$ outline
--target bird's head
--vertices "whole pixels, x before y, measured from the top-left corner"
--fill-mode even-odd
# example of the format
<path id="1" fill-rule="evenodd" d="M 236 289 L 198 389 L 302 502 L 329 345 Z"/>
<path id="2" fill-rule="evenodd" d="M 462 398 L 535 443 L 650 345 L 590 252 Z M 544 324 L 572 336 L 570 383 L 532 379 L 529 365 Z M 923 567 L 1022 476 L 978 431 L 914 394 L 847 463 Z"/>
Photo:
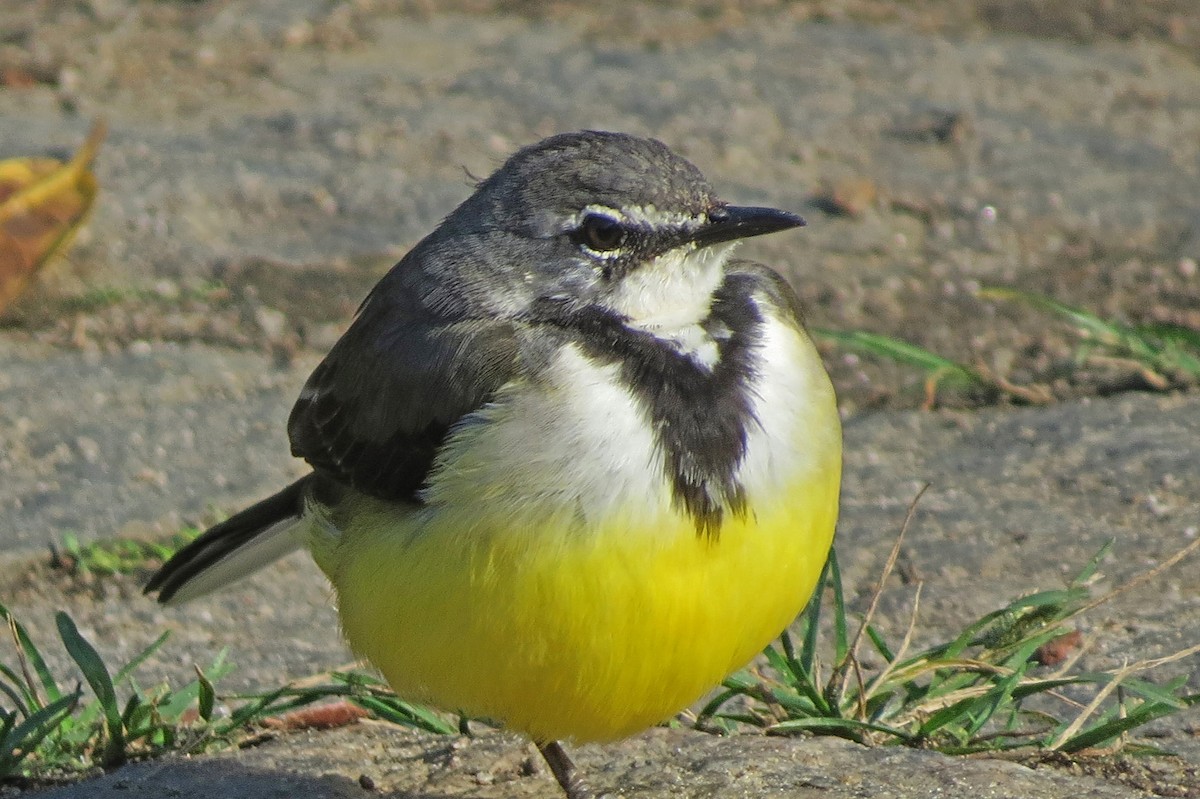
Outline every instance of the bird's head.
<path id="1" fill-rule="evenodd" d="M 472 284 L 466 288 L 492 312 L 504 315 L 528 315 L 540 308 L 554 308 L 556 315 L 595 305 L 649 330 L 692 324 L 705 316 L 733 242 L 805 224 L 794 214 L 770 208 L 730 206 L 719 199 L 699 169 L 658 141 L 619 133 L 588 131 L 557 135 L 518 151 L 497 171 L 478 185 L 476 194 L 449 216 L 442 227 L 470 251 L 471 271 L 457 270 Z"/>

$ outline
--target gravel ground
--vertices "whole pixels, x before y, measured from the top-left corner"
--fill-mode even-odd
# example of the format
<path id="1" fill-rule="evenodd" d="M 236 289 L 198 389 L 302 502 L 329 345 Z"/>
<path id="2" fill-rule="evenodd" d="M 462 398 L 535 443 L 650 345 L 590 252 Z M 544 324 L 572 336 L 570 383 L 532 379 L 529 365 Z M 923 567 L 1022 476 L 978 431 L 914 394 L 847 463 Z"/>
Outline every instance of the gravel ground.
<path id="1" fill-rule="evenodd" d="M 729 200 L 791 207 L 810 219 L 803 233 L 748 243 L 744 251 L 791 277 L 815 327 L 889 333 L 1042 390 L 1055 405 L 1017 408 L 988 396 L 942 392 L 936 413 L 912 410 L 925 400 L 921 375 L 831 348 L 826 353 L 847 422 L 847 471 L 839 549 L 848 588 L 861 607 L 913 494 L 930 481 L 903 553 L 900 584 L 886 594 L 880 624 L 901 631 L 911 606 L 912 580 L 924 579 L 920 634 L 932 639 L 1015 594 L 1057 585 L 1112 537 L 1103 586 L 1117 585 L 1193 540 L 1200 524 L 1200 406 L 1193 377 L 1163 374 L 1169 393 L 1136 393 L 1158 380 L 1125 362 L 1082 359 L 1074 333 L 1045 314 L 976 296 L 984 284 L 1033 290 L 1122 322 L 1200 325 L 1200 63 L 1200 13 L 1192 3 L 1019 2 L 633 3 L 620 15 L 572 3 L 237 2 L 0 3 L 0 157 L 69 151 L 99 115 L 111 129 L 97 166 L 103 193 L 79 243 L 0 322 L 0 601 L 18 611 L 40 641 L 53 641 L 51 610 L 65 607 L 114 660 L 129 656 L 167 627 L 175 634 L 166 652 L 144 667 L 144 682 L 182 678 L 226 645 L 238 666 L 229 687 L 267 685 L 345 662 L 324 584 L 305 558 L 293 558 L 223 596 L 168 612 L 140 597 L 135 579 L 76 581 L 46 568 L 45 548 L 64 537 L 160 536 L 233 510 L 299 473 L 287 454 L 282 422 L 301 383 L 373 281 L 514 148 L 554 131 L 596 126 L 657 136 L 694 160 Z M 1200 718 L 1192 711 L 1157 724 L 1154 741 L 1182 759 L 1107 761 L 1049 769 L 805 741 L 657 732 L 583 754 L 598 783 L 628 796 L 1200 796 Z M 56 796 L 351 796 L 362 772 L 392 796 L 554 796 L 553 782 L 523 766 L 529 750 L 501 735 L 454 743 L 373 728 L 284 736 L 262 747 L 219 757 L 139 764 Z M 1193 561 L 1085 618 L 1086 669 L 1171 652 L 1200 640 L 1200 590 Z M 1165 670 L 1198 679 L 1196 657 Z"/>

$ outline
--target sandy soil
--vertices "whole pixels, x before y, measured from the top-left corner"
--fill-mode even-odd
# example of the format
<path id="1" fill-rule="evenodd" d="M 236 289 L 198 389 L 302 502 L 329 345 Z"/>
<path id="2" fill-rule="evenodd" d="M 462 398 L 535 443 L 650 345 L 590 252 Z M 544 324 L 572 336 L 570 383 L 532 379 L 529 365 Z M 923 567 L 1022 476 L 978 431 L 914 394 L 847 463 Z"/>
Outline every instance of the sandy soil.
<path id="1" fill-rule="evenodd" d="M 912 411 L 928 401 L 922 373 L 822 344 L 847 419 L 847 473 L 839 549 L 854 602 L 864 602 L 906 505 L 922 482 L 934 482 L 904 554 L 904 580 L 926 579 L 926 634 L 942 633 L 1019 592 L 1056 585 L 1110 537 L 1118 541 L 1105 578 L 1113 584 L 1166 557 L 1196 533 L 1200 513 L 1196 378 L 1088 356 L 1075 330 L 1043 311 L 979 296 L 985 285 L 1035 292 L 1127 324 L 1200 324 L 1200 9 L 1193 0 L 1123 3 L 1100 0 L 640 2 L 615 13 L 593 3 L 267 0 L 0 2 L 0 157 L 70 151 L 100 115 L 111 129 L 97 166 L 103 194 L 80 240 L 0 322 L 0 600 L 24 611 L 40 640 L 53 639 L 51 610 L 65 606 L 113 658 L 128 657 L 166 626 L 176 633 L 171 652 L 149 665 L 160 675 L 183 676 L 228 643 L 239 665 L 235 685 L 266 684 L 343 662 L 325 586 L 300 557 L 212 602 L 166 613 L 139 596 L 135 579 L 75 582 L 46 569 L 45 547 L 65 534 L 158 536 L 214 518 L 277 487 L 300 467 L 287 458 L 282 422 L 299 386 L 376 278 L 514 148 L 555 131 L 595 126 L 657 136 L 694 160 L 730 201 L 779 204 L 809 218 L 805 231 L 748 243 L 743 252 L 777 267 L 797 287 L 812 327 L 888 334 L 984 369 L 1053 406 L 1015 409 L 1021 393 L 937 391 L 937 403 L 968 410 Z M 784 785 L 830 796 L 879 795 L 904 773 L 894 795 L 1072 796 L 1071 764 L 1047 776 L 905 752 L 903 770 L 879 753 L 820 746 L 802 775 L 774 739 L 712 750 L 706 737 L 664 739 L 656 732 L 616 751 L 605 777 L 632 796 L 673 796 L 701 771 L 719 793 L 734 761 L 746 764 L 757 797 Z M 335 744 L 294 742 L 227 760 L 152 765 L 75 791 L 153 791 L 169 783 L 224 796 L 259 796 L 265 780 L 290 779 L 332 797 L 360 791 L 352 776 L 325 777 L 346 762 L 383 762 L 386 748 L 372 731 Z M 1178 570 L 1087 626 L 1093 668 L 1185 646 L 1200 637 L 1200 602 L 1194 567 Z M 444 743 L 417 743 L 384 789 L 446 795 L 550 795 L 516 766 L 499 781 L 477 762 L 523 763 L 521 744 L 488 741 L 467 747 L 469 766 L 442 771 Z M 1092 764 L 1098 795 L 1200 796 L 1195 712 L 1154 731 L 1184 759 Z M 903 628 L 909 593 L 885 602 L 883 622 Z M 1197 676 L 1194 658 L 1170 673 Z M 755 772 L 783 756 L 784 772 Z"/>

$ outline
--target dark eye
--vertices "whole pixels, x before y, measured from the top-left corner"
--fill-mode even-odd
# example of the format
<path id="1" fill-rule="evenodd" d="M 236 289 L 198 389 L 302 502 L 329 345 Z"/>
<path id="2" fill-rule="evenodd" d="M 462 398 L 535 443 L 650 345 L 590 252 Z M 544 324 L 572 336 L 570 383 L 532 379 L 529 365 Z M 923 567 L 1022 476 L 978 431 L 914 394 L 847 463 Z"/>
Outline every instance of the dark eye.
<path id="1" fill-rule="evenodd" d="M 618 249 L 624 242 L 626 233 L 618 221 L 606 216 L 597 214 L 586 215 L 576 233 L 576 241 L 597 252 L 605 252 Z"/>

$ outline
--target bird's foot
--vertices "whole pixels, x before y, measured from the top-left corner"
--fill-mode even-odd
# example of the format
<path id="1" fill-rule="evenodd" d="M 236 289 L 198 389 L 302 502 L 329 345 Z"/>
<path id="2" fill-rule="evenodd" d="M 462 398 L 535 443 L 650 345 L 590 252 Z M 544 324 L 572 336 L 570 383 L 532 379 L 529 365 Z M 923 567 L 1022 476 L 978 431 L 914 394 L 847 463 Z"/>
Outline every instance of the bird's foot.
<path id="1" fill-rule="evenodd" d="M 568 799 L 596 799 L 595 795 L 584 781 L 582 775 L 559 742 L 553 741 L 547 744 L 538 743 L 537 747 L 565 793 Z"/>

